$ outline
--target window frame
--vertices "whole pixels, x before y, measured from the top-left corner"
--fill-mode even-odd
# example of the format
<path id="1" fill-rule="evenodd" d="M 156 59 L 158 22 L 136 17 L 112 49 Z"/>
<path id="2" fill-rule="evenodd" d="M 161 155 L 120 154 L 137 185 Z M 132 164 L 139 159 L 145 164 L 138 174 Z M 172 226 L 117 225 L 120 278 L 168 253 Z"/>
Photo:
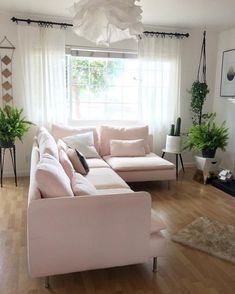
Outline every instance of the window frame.
<path id="1" fill-rule="evenodd" d="M 131 50 L 103 48 L 74 47 L 68 46 L 66 48 L 66 100 L 68 104 L 69 117 L 70 117 L 69 121 L 72 122 L 110 122 L 108 123 L 117 122 L 124 122 L 122 121 L 134 123 L 138 122 L 139 104 L 138 102 L 139 98 L 139 94 L 137 93 L 136 101 L 137 101 L 136 105 L 137 109 L 136 117 L 135 119 L 127 120 L 125 118 L 113 119 L 108 118 L 102 119 L 96 118 L 98 119 L 79 119 L 73 118 L 73 103 L 72 98 L 73 100 L 72 93 L 72 67 L 71 60 L 70 56 L 92 57 L 103 58 L 107 59 L 108 58 L 123 59 L 127 58 L 130 59 L 134 59 L 138 60 L 137 57 L 137 50 Z M 103 104 L 111 105 L 116 103 L 111 103 L 103 102 Z M 122 85 L 122 91 L 126 87 Z M 139 85 L 137 85 L 136 89 L 139 90 Z M 119 103 L 122 105 L 124 103 Z"/>

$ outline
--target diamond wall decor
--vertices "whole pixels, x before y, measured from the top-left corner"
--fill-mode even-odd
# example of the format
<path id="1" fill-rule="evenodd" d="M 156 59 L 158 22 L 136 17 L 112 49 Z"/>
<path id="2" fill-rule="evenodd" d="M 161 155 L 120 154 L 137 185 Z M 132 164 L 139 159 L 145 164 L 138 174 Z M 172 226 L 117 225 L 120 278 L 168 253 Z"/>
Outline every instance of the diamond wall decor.
<path id="1" fill-rule="evenodd" d="M 2 71 L 2 75 L 6 78 L 7 78 L 11 75 L 12 75 L 11 71 L 7 68 L 6 69 Z"/>
<path id="2" fill-rule="evenodd" d="M 13 99 L 13 97 L 7 93 L 7 95 L 6 93 L 3 97 L 3 100 L 8 103 Z"/>
<path id="3" fill-rule="evenodd" d="M 7 65 L 11 62 L 11 59 L 6 55 L 1 59 L 4 64 Z"/>
<path id="4" fill-rule="evenodd" d="M 2 92 L 2 98 L 3 106 L 4 108 L 8 107 L 12 107 L 13 103 L 13 98 L 12 73 L 12 60 L 15 49 L 15 46 L 10 42 L 6 36 L 5 36 L 1 42 L 0 40 L 0 68 L 1 82 L 0 88 Z"/>
<path id="5" fill-rule="evenodd" d="M 7 81 L 2 84 L 3 89 L 5 89 L 7 91 L 12 88 L 12 85 Z"/>

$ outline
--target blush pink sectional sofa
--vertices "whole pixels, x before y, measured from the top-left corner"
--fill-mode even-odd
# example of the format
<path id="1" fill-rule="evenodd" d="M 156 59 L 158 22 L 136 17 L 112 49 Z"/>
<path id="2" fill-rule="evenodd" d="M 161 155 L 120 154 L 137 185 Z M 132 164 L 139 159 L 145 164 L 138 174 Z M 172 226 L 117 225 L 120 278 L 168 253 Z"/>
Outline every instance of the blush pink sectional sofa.
<path id="1" fill-rule="evenodd" d="M 175 170 L 174 165 L 151 153 L 143 157 L 134 158 L 116 157 L 110 157 L 108 140 L 112 137 L 120 138 L 115 129 L 113 136 L 111 128 L 101 128 L 99 133 L 96 128 L 73 128 L 61 126 L 52 126 L 52 134 L 56 141 L 63 137 L 83 132 L 92 131 L 94 135 L 94 144 L 102 157 L 87 159 L 90 170 L 86 177 L 97 189 L 97 193 L 93 195 L 70 197 L 66 195 L 62 197 L 42 198 L 35 176 L 36 171 L 42 152 L 46 152 L 54 142 L 43 142 L 43 148 L 36 138 L 32 149 L 29 193 L 28 204 L 28 256 L 29 272 L 32 277 L 47 277 L 52 275 L 140 263 L 148 262 L 149 258 L 154 258 L 154 270 L 156 270 L 156 258 L 165 254 L 166 242 L 161 232 L 165 227 L 164 223 L 151 209 L 151 198 L 148 192 L 134 192 L 125 181 L 168 180 L 175 179 Z M 132 128 L 122 134 L 121 139 L 135 139 L 139 128 Z M 150 140 L 148 135 L 145 140 Z"/>

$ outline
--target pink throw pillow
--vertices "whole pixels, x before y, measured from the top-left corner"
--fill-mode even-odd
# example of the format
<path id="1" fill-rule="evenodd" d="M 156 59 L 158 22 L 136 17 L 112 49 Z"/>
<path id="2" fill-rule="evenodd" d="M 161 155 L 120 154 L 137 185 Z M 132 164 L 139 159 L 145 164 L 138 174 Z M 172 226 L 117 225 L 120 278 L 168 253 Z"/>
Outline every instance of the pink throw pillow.
<path id="1" fill-rule="evenodd" d="M 102 156 L 109 155 L 110 153 L 110 141 L 113 140 L 134 140 L 143 139 L 145 143 L 145 154 L 150 153 L 150 148 L 148 142 L 148 126 L 138 127 L 131 127 L 125 128 L 115 127 L 105 126 L 101 126 L 99 130 L 100 136 L 100 155 Z"/>
<path id="2" fill-rule="evenodd" d="M 69 178 L 70 180 L 71 181 L 74 175 L 75 171 L 72 164 L 65 151 L 61 149 L 59 152 L 59 160 L 65 172 Z"/>
<path id="3" fill-rule="evenodd" d="M 140 140 L 111 140 L 110 143 L 110 152 L 111 156 L 119 156 L 128 157 L 141 156 L 145 156 L 144 140 L 142 139 L 138 139 Z"/>
<path id="4" fill-rule="evenodd" d="M 35 174 L 35 178 L 37 186 L 41 193 L 42 197 L 46 198 L 63 197 L 70 196 L 70 197 L 74 196 L 71 188 L 70 181 L 59 161 L 55 159 L 52 155 L 48 154 L 43 154 L 41 159 L 36 168 Z"/>
<path id="5" fill-rule="evenodd" d="M 71 183 L 73 192 L 75 196 L 92 195 L 98 194 L 97 193 L 97 191 L 94 185 L 90 182 L 84 177 L 80 174 L 79 173 L 75 173 L 72 179 Z"/>

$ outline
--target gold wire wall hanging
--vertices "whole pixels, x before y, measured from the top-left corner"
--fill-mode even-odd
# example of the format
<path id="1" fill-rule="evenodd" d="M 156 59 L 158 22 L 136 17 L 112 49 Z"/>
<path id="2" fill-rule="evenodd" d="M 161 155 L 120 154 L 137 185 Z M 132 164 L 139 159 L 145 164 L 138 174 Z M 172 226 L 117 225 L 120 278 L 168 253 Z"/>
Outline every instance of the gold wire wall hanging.
<path id="1" fill-rule="evenodd" d="M 13 96 L 12 75 L 12 60 L 15 48 L 15 46 L 10 42 L 6 36 L 5 36 L 1 42 L 0 43 L 0 51 L 1 71 L 1 77 L 2 97 L 3 107 L 9 107 L 13 105 Z"/>

